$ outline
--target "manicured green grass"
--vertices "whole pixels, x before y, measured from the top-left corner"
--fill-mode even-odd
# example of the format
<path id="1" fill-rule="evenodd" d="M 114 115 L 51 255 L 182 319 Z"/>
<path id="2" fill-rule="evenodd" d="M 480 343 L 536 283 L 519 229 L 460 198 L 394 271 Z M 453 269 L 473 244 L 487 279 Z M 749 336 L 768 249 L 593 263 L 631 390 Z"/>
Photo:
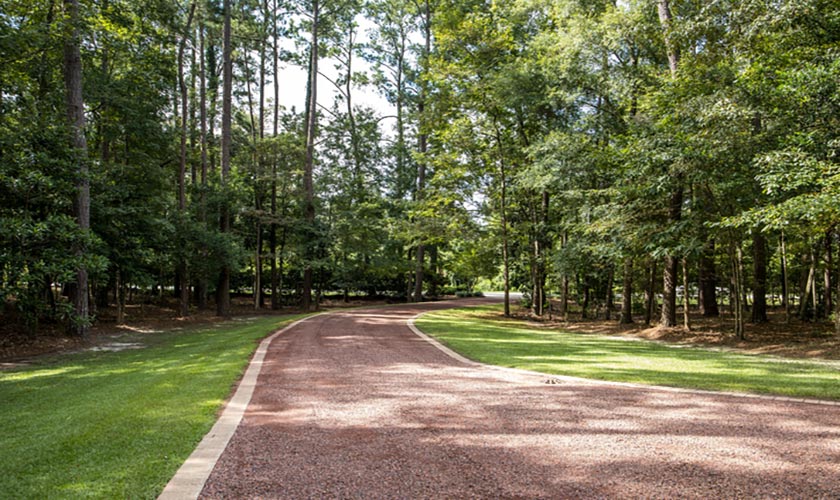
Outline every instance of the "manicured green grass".
<path id="1" fill-rule="evenodd" d="M 605 380 L 701 389 L 771 394 L 840 400 L 840 362 L 795 360 L 665 344 L 655 342 L 533 328 L 520 321 L 494 319 L 488 313 L 498 318 L 498 306 L 449 310 L 423 315 L 416 323 L 419 328 L 468 358 L 488 364 L 532 370 L 547 373 Z"/>
<path id="2" fill-rule="evenodd" d="M 91 352 L 62 356 L 42 365 L 0 373 L 0 496 L 7 498 L 155 498 L 215 421 L 221 405 L 242 373 L 259 340 L 297 317 L 275 317 L 228 322 L 213 327 L 176 332 L 143 335 L 142 341 L 146 348 L 116 352 Z"/>

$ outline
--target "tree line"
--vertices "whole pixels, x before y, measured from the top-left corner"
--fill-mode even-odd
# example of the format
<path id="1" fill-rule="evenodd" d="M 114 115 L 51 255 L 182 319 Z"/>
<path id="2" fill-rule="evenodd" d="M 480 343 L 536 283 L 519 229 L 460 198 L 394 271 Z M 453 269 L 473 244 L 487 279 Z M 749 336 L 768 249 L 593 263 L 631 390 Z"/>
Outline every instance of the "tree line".
<path id="1" fill-rule="evenodd" d="M 840 235 L 840 173 L 837 160 L 840 101 L 840 8 L 831 1 L 557 0 L 343 0 L 327 3 L 316 0 L 0 0 L 0 294 L 6 311 L 35 329 L 40 322 L 60 322 L 84 336 L 101 309 L 115 304 L 117 322 L 124 320 L 127 297 L 177 297 L 181 316 L 214 306 L 220 316 L 230 315 L 231 293 L 250 294 L 254 308 L 317 307 L 325 294 L 383 294 L 415 300 L 481 284 L 506 290 L 505 313 L 510 315 L 509 290 L 522 290 L 533 315 L 574 314 L 688 326 L 693 301 L 707 317 L 719 315 L 725 302 L 741 337 L 746 321 L 767 322 L 769 306 L 778 305 L 789 319 L 819 320 L 833 315 L 840 331 L 840 286 L 835 261 Z M 288 70 L 297 67 L 306 71 L 305 100 L 292 108 L 281 107 L 279 96 L 289 92 Z M 391 104 L 388 111 L 357 104 L 362 89 L 375 89 Z"/>

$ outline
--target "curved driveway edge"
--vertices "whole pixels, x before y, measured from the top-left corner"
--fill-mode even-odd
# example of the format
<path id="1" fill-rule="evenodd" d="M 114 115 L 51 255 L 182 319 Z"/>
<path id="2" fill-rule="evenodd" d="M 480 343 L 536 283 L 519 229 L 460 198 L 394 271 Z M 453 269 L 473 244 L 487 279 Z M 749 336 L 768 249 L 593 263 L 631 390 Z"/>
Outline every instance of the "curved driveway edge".
<path id="1" fill-rule="evenodd" d="M 261 341 L 250 362 L 233 396 L 224 409 L 220 417 L 168 483 L 157 499 L 164 500 L 173 500 L 194 499 L 198 497 L 215 465 L 240 423 L 247 407 L 251 400 L 269 345 L 274 339 L 303 322 L 321 314 L 316 314 L 298 320 L 275 332 Z"/>
<path id="2" fill-rule="evenodd" d="M 406 325 L 421 312 L 452 307 L 452 303 L 426 303 L 330 312 L 267 338 L 250 403 L 237 402 L 245 412 L 218 456 L 203 457 L 205 470 L 213 468 L 203 482 L 164 498 L 440 498 L 697 498 L 765 497 L 840 498 L 840 414 L 837 406 L 815 405 L 808 401 L 666 389 L 562 377 L 480 364 L 454 355 Z M 481 304 L 476 300 L 463 300 L 453 306 Z"/>
<path id="3" fill-rule="evenodd" d="M 707 396 L 721 396 L 736 397 L 796 403 L 806 403 L 818 405 L 840 407 L 840 401 L 806 398 L 800 398 L 767 394 L 724 391 L 717 391 L 635 383 L 593 379 L 540 372 L 518 368 L 506 367 L 482 363 L 467 358 L 448 347 L 438 340 L 425 333 L 416 326 L 415 321 L 429 312 L 427 311 L 418 314 L 408 320 L 407 324 L 411 331 L 453 359 L 471 366 L 497 370 L 517 374 L 534 376 L 561 381 L 607 385 L 650 390 L 651 389 L 669 392 L 692 394 Z"/>

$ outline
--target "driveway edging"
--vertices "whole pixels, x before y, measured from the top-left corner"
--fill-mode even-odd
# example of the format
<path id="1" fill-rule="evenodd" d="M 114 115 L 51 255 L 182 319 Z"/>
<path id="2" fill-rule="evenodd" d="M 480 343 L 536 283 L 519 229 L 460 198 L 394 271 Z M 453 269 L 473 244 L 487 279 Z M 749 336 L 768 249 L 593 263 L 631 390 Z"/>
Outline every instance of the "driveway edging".
<path id="1" fill-rule="evenodd" d="M 303 322 L 326 313 L 318 313 L 295 321 L 262 340 L 256 350 L 233 396 L 224 409 L 220 417 L 172 478 L 158 497 L 159 500 L 182 500 L 198 498 L 214 467 L 239 425 L 252 397 L 269 346 L 274 339 Z"/>

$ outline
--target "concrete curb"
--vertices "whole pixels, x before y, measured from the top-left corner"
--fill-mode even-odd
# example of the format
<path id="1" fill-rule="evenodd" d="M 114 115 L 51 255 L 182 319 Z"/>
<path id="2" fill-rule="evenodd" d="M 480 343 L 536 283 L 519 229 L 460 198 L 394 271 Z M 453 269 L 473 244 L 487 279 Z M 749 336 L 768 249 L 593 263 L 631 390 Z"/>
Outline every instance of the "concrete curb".
<path id="1" fill-rule="evenodd" d="M 159 500 L 182 500 L 198 498 L 206 481 L 237 428 L 251 399 L 270 343 L 277 337 L 301 323 L 324 313 L 320 313 L 300 319 L 277 331 L 261 341 L 235 393 L 223 411 L 221 416 L 169 482 L 159 496 Z"/>
<path id="2" fill-rule="evenodd" d="M 459 354 L 423 332 L 416 327 L 415 320 L 430 311 L 426 311 L 418 314 L 408 320 L 407 325 L 414 333 L 453 359 L 473 367 L 479 367 L 518 375 L 533 376 L 561 381 L 595 385 L 614 386 L 664 392 L 690 394 L 708 396 L 723 396 L 747 399 L 753 399 L 801 404 L 802 403 L 824 406 L 840 407 L 840 401 L 800 398 L 766 395 L 751 393 L 743 393 L 720 391 L 713 391 L 631 383 L 606 381 L 601 380 L 551 374 L 515 368 L 496 366 L 473 361 Z"/>

